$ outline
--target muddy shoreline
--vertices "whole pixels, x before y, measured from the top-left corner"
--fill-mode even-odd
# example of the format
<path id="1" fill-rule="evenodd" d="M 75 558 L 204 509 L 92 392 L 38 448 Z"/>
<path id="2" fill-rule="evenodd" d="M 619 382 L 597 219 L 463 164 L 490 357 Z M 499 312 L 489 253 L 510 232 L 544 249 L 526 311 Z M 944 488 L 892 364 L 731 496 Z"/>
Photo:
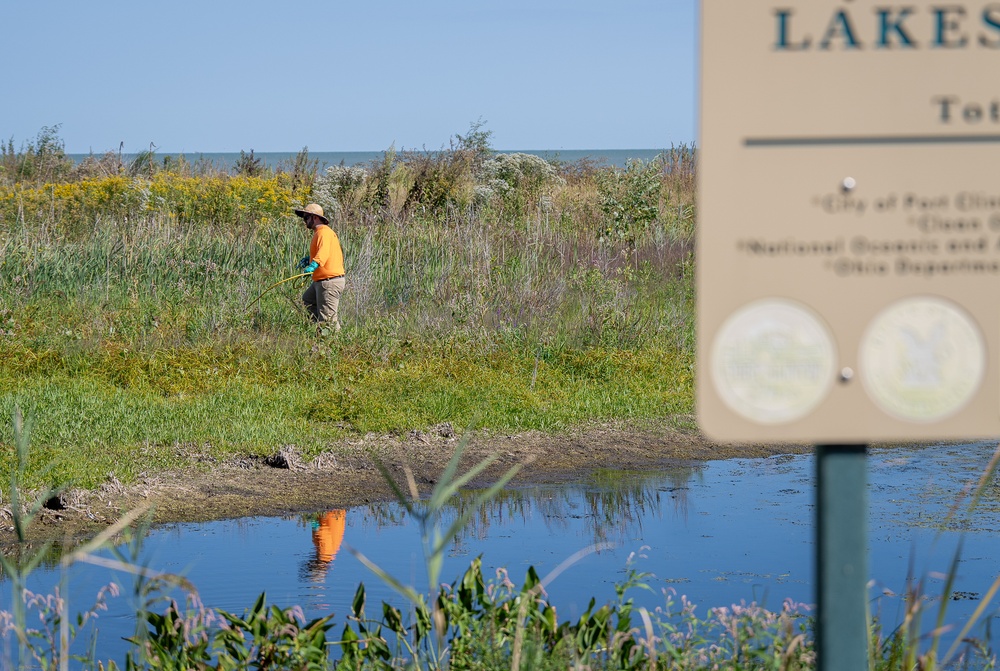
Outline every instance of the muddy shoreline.
<path id="1" fill-rule="evenodd" d="M 402 436 L 359 436 L 333 446 L 308 463 L 288 446 L 268 457 L 245 457 L 222 463 L 203 463 L 184 470 L 149 475 L 126 487 L 113 479 L 94 490 L 70 490 L 49 502 L 29 529 L 30 540 L 54 540 L 72 545 L 114 523 L 126 512 L 148 506 L 154 524 L 209 521 L 252 516 L 270 516 L 356 505 L 393 498 L 392 490 L 375 464 L 383 463 L 398 483 L 405 483 L 404 466 L 410 469 L 420 493 L 429 492 L 459 445 L 465 443 L 460 473 L 490 455 L 497 458 L 472 485 L 489 484 L 515 465 L 522 464 L 514 485 L 575 480 L 599 469 L 645 470 L 685 462 L 809 452 L 813 446 L 801 445 L 717 444 L 695 432 L 662 427 L 615 424 L 592 425 L 557 434 L 531 432 L 509 435 L 472 434 L 460 437 L 449 424 L 444 424 L 426 431 L 414 431 Z M 14 541 L 9 507 L 0 511 L 4 518 L 0 546 Z"/>

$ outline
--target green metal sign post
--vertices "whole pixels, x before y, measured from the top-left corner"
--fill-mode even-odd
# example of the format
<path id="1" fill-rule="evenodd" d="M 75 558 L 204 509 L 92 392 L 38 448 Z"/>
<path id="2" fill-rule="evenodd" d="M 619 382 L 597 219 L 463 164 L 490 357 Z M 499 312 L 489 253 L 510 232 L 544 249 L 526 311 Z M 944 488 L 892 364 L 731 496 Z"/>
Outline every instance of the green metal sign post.
<path id="1" fill-rule="evenodd" d="M 817 670 L 822 671 L 855 671 L 868 668 L 867 657 L 868 638 L 866 617 L 867 583 L 867 512 L 866 445 L 819 445 L 816 454 L 816 532 Z"/>

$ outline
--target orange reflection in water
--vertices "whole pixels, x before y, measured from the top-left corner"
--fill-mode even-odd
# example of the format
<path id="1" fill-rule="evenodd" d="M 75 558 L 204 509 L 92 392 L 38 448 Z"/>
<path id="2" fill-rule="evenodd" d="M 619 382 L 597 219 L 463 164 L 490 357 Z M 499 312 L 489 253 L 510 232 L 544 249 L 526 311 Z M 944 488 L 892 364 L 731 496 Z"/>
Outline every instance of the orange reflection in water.
<path id="1" fill-rule="evenodd" d="M 322 514 L 319 519 L 312 522 L 312 538 L 317 554 L 317 558 L 320 562 L 329 563 L 335 558 L 341 546 L 345 530 L 346 509 L 335 509 Z"/>

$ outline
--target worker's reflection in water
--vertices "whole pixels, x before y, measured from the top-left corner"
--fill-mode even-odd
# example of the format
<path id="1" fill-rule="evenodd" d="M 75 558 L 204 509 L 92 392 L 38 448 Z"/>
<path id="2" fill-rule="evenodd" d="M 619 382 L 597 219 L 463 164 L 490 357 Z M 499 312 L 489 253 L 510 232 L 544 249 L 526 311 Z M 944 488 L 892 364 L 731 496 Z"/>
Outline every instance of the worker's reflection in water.
<path id="1" fill-rule="evenodd" d="M 315 547 L 315 556 L 306 563 L 306 569 L 309 579 L 315 582 L 323 582 L 328 571 L 341 546 L 345 530 L 346 510 L 336 509 L 327 512 L 311 515 L 309 519 L 312 532 L 312 540 Z"/>

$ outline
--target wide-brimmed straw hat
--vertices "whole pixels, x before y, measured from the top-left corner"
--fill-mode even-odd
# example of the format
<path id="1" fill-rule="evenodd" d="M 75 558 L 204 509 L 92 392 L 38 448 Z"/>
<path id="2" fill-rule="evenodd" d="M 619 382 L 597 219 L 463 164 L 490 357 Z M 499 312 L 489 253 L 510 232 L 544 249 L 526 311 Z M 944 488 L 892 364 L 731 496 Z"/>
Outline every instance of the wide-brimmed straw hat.
<path id="1" fill-rule="evenodd" d="M 323 223 L 329 225 L 329 221 L 325 215 L 322 207 L 314 202 L 301 209 L 294 209 L 295 214 L 304 219 L 308 215 L 313 215 L 321 219 Z"/>

